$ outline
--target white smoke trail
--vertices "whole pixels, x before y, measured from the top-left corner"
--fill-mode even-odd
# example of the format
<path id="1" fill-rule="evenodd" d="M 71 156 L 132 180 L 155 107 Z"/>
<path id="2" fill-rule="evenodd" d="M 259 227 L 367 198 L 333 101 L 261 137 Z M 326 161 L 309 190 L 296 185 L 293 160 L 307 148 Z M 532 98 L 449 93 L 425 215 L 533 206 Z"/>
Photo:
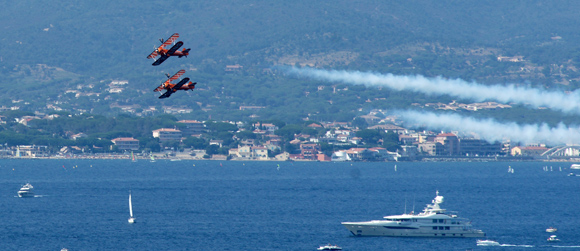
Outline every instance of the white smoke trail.
<path id="1" fill-rule="evenodd" d="M 534 88 L 520 87 L 513 85 L 484 85 L 473 82 L 469 82 L 459 79 L 446 79 L 441 77 L 427 78 L 419 75 L 415 76 L 398 76 L 391 74 L 379 74 L 367 72 L 355 72 L 331 70 L 324 70 L 309 68 L 300 68 L 292 67 L 287 69 L 287 72 L 298 76 L 307 77 L 330 82 L 339 82 L 357 85 L 363 85 L 373 87 L 387 87 L 399 91 L 404 90 L 418 92 L 430 95 L 448 95 L 465 99 L 469 99 L 480 102 L 487 100 L 495 100 L 503 103 L 507 103 L 511 102 L 524 105 L 530 105 L 536 107 L 544 107 L 565 112 L 569 112 L 580 113 L 580 91 L 575 91 L 568 94 L 562 92 L 552 91 L 547 91 Z"/>
<path id="2" fill-rule="evenodd" d="M 552 145 L 576 144 L 580 143 L 580 127 L 566 127 L 562 122 L 558 126 L 552 128 L 546 124 L 531 124 L 521 125 L 512 122 L 506 123 L 501 123 L 493 119 L 477 119 L 469 117 L 465 117 L 454 114 L 439 114 L 428 112 L 402 111 L 397 113 L 406 123 L 417 124 L 433 130 L 438 130 L 470 132 L 476 133 L 482 139 L 492 143 L 496 141 L 502 142 L 509 138 L 513 142 L 518 142 L 526 144 L 535 143 L 544 143 Z"/>

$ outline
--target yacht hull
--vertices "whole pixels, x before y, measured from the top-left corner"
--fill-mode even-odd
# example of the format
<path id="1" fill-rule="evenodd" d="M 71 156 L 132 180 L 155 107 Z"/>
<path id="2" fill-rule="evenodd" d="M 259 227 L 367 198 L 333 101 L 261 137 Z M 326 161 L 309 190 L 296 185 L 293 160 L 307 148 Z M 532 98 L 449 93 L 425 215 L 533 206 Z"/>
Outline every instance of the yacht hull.
<path id="1" fill-rule="evenodd" d="M 379 236 L 402 237 L 435 237 L 448 238 L 477 238 L 486 237 L 485 233 L 479 230 L 433 230 L 429 227 L 409 228 L 400 228 L 380 226 L 375 226 L 359 225 L 355 223 L 341 223 L 355 236 Z"/>
<path id="2" fill-rule="evenodd" d="M 19 191 L 18 196 L 22 198 L 33 197 L 35 196 L 34 193 L 28 192 L 24 192 L 20 193 Z"/>

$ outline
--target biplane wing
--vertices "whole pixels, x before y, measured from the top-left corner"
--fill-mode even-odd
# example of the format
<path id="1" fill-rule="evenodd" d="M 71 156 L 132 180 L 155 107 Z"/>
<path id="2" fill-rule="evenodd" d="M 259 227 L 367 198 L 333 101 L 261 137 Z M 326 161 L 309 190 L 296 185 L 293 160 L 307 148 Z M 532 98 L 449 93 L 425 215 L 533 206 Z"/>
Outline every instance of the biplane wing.
<path id="1" fill-rule="evenodd" d="M 172 76 L 169 76 L 169 74 L 167 74 L 168 79 L 155 89 L 154 88 L 154 92 L 156 92 L 160 91 L 164 89 L 170 88 L 174 85 L 171 82 L 181 77 L 185 72 L 186 71 L 182 69 Z"/>
<path id="2" fill-rule="evenodd" d="M 179 82 L 172 88 L 170 89 L 174 92 L 178 90 L 191 79 L 188 78 L 185 78 L 183 79 Z"/>
<path id="3" fill-rule="evenodd" d="M 161 57 L 155 61 L 152 65 L 155 66 L 159 65 L 164 62 L 167 58 L 175 53 L 183 44 L 183 42 L 181 41 L 179 41 L 165 53 L 161 54 Z M 152 54 L 153 56 L 153 53 Z"/>
<path id="4" fill-rule="evenodd" d="M 164 94 L 159 97 L 159 99 L 167 98 L 171 96 L 171 94 L 175 93 L 170 90 L 168 90 L 168 91 L 164 93 Z"/>
<path id="5" fill-rule="evenodd" d="M 156 48 L 151 54 L 146 57 L 149 59 L 150 59 L 154 58 L 158 56 L 158 52 Z"/>
<path id="6" fill-rule="evenodd" d="M 162 55 L 160 58 L 155 61 L 152 65 L 155 66 L 159 65 L 164 62 L 164 61 L 168 58 L 170 57 L 167 55 Z"/>
<path id="7" fill-rule="evenodd" d="M 170 56 L 174 54 L 182 45 L 183 47 L 183 43 L 184 42 L 180 41 L 178 42 L 168 50 L 166 54 Z"/>
<path id="8" fill-rule="evenodd" d="M 167 46 L 175 42 L 179 36 L 179 34 L 178 33 L 174 33 L 171 37 L 164 41 L 161 39 L 159 40 L 163 43 L 153 51 L 147 58 L 149 59 L 157 57 L 159 54 L 158 52 L 160 48 L 163 49 Z"/>
<path id="9" fill-rule="evenodd" d="M 168 81 L 170 81 L 170 82 L 179 78 L 185 73 L 185 70 L 181 69 L 183 70 L 178 71 L 177 73 L 170 77 L 169 77 Z"/>
<path id="10" fill-rule="evenodd" d="M 176 41 L 178 37 L 179 39 L 179 35 L 178 33 L 174 33 L 171 37 L 164 41 L 164 43 L 162 40 L 162 44 L 161 47 L 163 47 L 164 49 L 164 47 L 169 45 L 175 42 L 175 39 Z"/>
<path id="11" fill-rule="evenodd" d="M 169 89 L 163 94 L 158 98 L 160 99 L 167 98 L 169 97 L 178 90 L 186 83 L 189 81 L 189 78 L 185 78 L 183 79 L 173 87 Z"/>

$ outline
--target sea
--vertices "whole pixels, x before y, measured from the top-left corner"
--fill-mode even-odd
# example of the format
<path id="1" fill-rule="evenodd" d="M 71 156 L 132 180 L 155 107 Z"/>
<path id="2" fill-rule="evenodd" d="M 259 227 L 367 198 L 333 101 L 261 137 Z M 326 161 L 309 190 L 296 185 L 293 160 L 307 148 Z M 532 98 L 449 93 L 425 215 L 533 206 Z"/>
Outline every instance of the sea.
<path id="1" fill-rule="evenodd" d="M 0 163 L 0 250 L 171 250 L 315 250 L 324 244 L 335 244 L 347 250 L 580 250 L 580 176 L 570 176 L 570 163 L 555 162 L 282 162 L 159 160 L 155 162 L 122 160 L 36 160 L 2 159 Z M 472 221 L 472 225 L 488 234 L 485 238 L 499 242 L 502 246 L 477 246 L 475 238 L 356 237 L 340 224 L 345 221 L 363 221 L 380 219 L 384 216 L 421 211 L 438 193 L 445 198 L 442 207 Z M 21 186 L 29 182 L 34 186 L 35 198 L 18 198 L 17 192 Z M 131 193 L 136 224 L 128 224 L 129 212 L 128 197 Z M 557 228 L 556 236 L 562 241 L 555 243 L 546 242 L 551 233 L 544 231 L 549 227 Z"/>

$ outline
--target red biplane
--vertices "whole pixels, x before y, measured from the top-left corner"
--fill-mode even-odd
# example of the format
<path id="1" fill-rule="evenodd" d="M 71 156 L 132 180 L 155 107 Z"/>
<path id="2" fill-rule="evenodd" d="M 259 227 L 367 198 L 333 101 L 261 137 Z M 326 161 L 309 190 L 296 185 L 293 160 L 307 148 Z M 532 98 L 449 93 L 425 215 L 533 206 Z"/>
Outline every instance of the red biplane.
<path id="1" fill-rule="evenodd" d="M 179 90 L 185 90 L 185 91 L 194 89 L 197 83 L 192 83 L 189 78 L 184 78 L 177 83 L 178 84 L 173 84 L 172 81 L 179 79 L 185 72 L 186 71 L 182 69 L 172 76 L 168 76 L 170 75 L 168 74 L 165 75 L 169 78 L 167 80 L 154 90 L 154 92 L 162 91 L 163 90 L 167 90 L 164 94 L 159 97 L 161 99 L 171 97 L 169 96 Z"/>
<path id="2" fill-rule="evenodd" d="M 172 56 L 176 56 L 180 58 L 184 56 L 187 57 L 189 54 L 190 48 L 179 51 L 178 50 L 183 44 L 182 40 L 176 43 L 169 49 L 166 49 L 167 46 L 175 42 L 179 36 L 179 33 L 174 33 L 171 37 L 166 40 L 160 39 L 162 44 L 153 51 L 147 58 L 149 59 L 153 59 L 160 55 L 160 57 L 151 65 L 155 66 L 159 65 L 165 61 L 168 57 Z"/>

